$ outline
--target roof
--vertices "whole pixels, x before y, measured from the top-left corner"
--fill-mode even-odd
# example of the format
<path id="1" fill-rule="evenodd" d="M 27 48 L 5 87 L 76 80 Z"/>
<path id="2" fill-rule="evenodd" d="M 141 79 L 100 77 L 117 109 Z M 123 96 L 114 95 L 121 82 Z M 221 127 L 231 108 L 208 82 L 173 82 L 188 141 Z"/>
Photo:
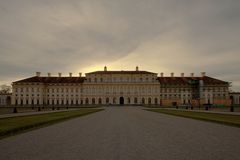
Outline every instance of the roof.
<path id="1" fill-rule="evenodd" d="M 203 80 L 203 83 L 206 85 L 226 85 L 230 84 L 228 82 L 213 78 L 211 77 L 205 76 L 203 77 L 159 77 L 157 78 L 161 84 L 180 85 L 194 84 L 194 83 L 198 84 L 199 80 Z M 83 83 L 85 79 L 85 77 L 41 77 L 35 76 L 33 77 L 32 77 L 17 81 L 13 82 L 14 83 Z M 130 74 L 134 72 L 136 74 L 152 73 L 153 74 L 152 72 L 140 71 L 98 71 L 95 73 L 100 73 L 104 72 L 115 74 L 125 73 L 126 74 Z M 96 72 L 92 72 L 90 73 L 94 73 Z"/>
<path id="2" fill-rule="evenodd" d="M 158 74 L 156 73 L 145 71 L 127 71 L 121 70 L 123 71 L 97 71 L 86 73 L 87 74 Z"/>
<path id="3" fill-rule="evenodd" d="M 239 95 L 240 93 L 240 92 L 230 92 L 229 94 L 233 95 L 234 94 Z"/>
<path id="4" fill-rule="evenodd" d="M 203 77 L 158 77 L 159 82 L 162 84 L 170 84 L 174 85 L 177 84 L 184 85 L 194 83 L 194 81 L 197 82 L 195 81 L 203 80 L 203 83 L 206 85 L 217 85 L 215 84 L 222 85 L 227 85 L 228 83 L 228 82 L 213 78 L 211 77 L 205 76 Z"/>
<path id="5" fill-rule="evenodd" d="M 41 83 L 83 83 L 83 82 L 85 78 L 86 77 L 41 77 L 35 76 L 33 77 L 32 77 L 21 80 L 13 82 L 14 83 L 26 83 L 24 82 L 28 83 L 30 82 Z"/>
<path id="6" fill-rule="evenodd" d="M 202 79 L 205 85 L 206 84 L 210 85 L 213 84 L 218 84 L 227 85 L 230 83 L 225 81 L 224 81 L 210 77 L 206 76 L 198 78 L 201 79 Z"/>

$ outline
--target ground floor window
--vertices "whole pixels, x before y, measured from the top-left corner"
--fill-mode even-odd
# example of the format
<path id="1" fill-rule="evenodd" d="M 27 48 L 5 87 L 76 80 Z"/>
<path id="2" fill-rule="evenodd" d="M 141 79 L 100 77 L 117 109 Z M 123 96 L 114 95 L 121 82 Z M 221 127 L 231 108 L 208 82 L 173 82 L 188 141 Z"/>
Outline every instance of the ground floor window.
<path id="1" fill-rule="evenodd" d="M 92 104 L 95 104 L 95 98 L 92 98 Z"/>
<path id="2" fill-rule="evenodd" d="M 148 104 L 151 104 L 151 98 L 148 98 Z"/>
<path id="3" fill-rule="evenodd" d="M 108 105 L 109 101 L 109 98 L 106 98 L 106 102 Z"/>
<path id="4" fill-rule="evenodd" d="M 113 100 L 113 104 L 116 104 L 116 98 L 114 96 Z"/>
<path id="5" fill-rule="evenodd" d="M 129 97 L 128 99 L 128 104 L 130 104 L 131 103 L 131 99 Z"/>
<path id="6" fill-rule="evenodd" d="M 145 100 L 146 99 L 142 98 L 142 104 L 145 104 Z"/>
<path id="7" fill-rule="evenodd" d="M 158 100 L 159 99 L 155 98 L 155 104 L 158 104 Z"/>
<path id="8" fill-rule="evenodd" d="M 102 104 L 102 99 L 100 97 L 98 100 L 99 105 L 100 104 Z"/>
<path id="9" fill-rule="evenodd" d="M 138 102 L 137 98 L 135 96 L 134 101 L 134 103 L 137 104 Z"/>

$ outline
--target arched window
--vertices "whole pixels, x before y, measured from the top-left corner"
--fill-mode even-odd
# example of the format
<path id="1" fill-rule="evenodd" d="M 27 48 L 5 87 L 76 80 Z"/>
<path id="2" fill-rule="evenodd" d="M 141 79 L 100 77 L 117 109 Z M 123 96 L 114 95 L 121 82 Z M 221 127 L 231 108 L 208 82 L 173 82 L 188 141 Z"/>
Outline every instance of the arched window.
<path id="1" fill-rule="evenodd" d="M 100 97 L 98 100 L 99 105 L 100 104 L 102 104 L 102 99 Z"/>
<path id="2" fill-rule="evenodd" d="M 92 104 L 95 104 L 95 98 L 92 98 Z"/>
<path id="3" fill-rule="evenodd" d="M 128 99 L 128 104 L 130 104 L 131 103 L 131 99 L 129 97 Z"/>
<path id="4" fill-rule="evenodd" d="M 107 96 L 106 101 L 107 105 L 109 102 L 109 98 Z"/>
<path id="5" fill-rule="evenodd" d="M 134 103 L 137 104 L 138 102 L 137 98 L 135 96 L 134 101 Z"/>
<path id="6" fill-rule="evenodd" d="M 151 104 L 151 98 L 148 98 L 148 104 Z"/>
<path id="7" fill-rule="evenodd" d="M 155 104 L 158 104 L 158 100 L 159 99 L 155 98 Z"/>
<path id="8" fill-rule="evenodd" d="M 142 104 L 145 104 L 145 100 L 146 99 L 142 98 Z"/>
<path id="9" fill-rule="evenodd" d="M 113 104 L 116 104 L 116 98 L 114 96 L 113 100 Z"/>
<path id="10" fill-rule="evenodd" d="M 85 104 L 89 104 L 89 101 L 87 97 L 85 100 Z"/>

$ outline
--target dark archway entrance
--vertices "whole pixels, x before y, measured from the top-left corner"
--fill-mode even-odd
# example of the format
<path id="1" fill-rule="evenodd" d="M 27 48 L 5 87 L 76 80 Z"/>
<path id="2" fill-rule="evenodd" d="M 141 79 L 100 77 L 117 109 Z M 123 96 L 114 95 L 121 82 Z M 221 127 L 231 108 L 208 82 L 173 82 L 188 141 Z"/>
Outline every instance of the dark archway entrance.
<path id="1" fill-rule="evenodd" d="M 123 105 L 124 103 L 124 98 L 122 97 L 121 96 L 119 102 L 120 100 L 120 105 Z"/>

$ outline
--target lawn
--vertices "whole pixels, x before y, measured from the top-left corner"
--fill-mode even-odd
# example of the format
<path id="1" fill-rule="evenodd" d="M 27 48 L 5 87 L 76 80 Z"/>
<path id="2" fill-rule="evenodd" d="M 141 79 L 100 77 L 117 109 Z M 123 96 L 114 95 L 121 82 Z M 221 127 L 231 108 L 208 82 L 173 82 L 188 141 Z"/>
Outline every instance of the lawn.
<path id="1" fill-rule="evenodd" d="M 1 138 L 23 132 L 37 128 L 45 126 L 52 124 L 69 119 L 85 115 L 103 110 L 103 109 L 84 108 L 82 109 L 69 111 L 65 111 L 53 113 L 48 113 L 37 115 L 26 116 L 22 116 L 7 118 L 1 118 L 0 121 L 0 138 Z"/>
<path id="2" fill-rule="evenodd" d="M 176 116 L 180 116 L 183 117 L 196 119 L 208 121 L 219 123 L 229 125 L 240 127 L 240 115 L 233 115 L 225 114 L 211 113 L 201 112 L 185 111 L 181 110 L 163 109 L 146 109 L 144 110 L 150 111 L 167 114 Z"/>

